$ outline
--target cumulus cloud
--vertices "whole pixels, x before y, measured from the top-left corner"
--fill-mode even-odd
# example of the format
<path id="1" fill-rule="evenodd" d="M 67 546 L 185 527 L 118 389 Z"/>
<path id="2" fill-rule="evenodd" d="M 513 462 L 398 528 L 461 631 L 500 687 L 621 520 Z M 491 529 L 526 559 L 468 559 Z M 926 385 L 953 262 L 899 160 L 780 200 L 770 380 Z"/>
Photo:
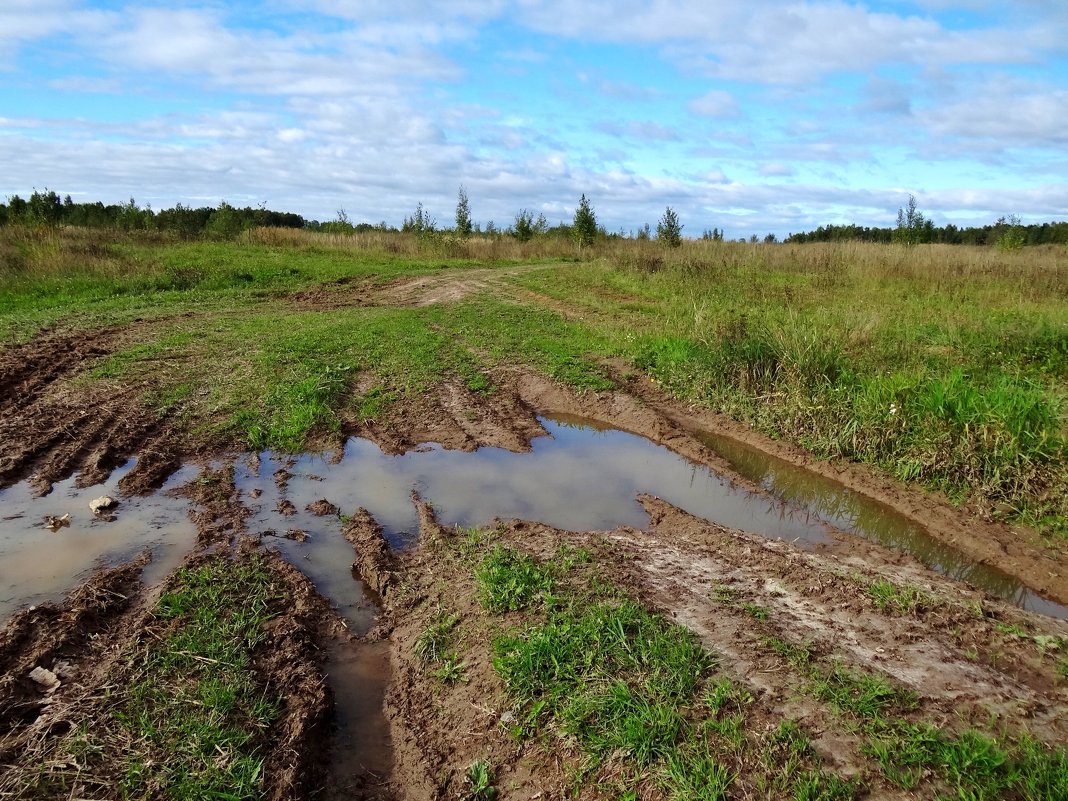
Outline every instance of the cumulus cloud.
<path id="1" fill-rule="evenodd" d="M 1059 148 L 1068 143 L 1068 90 L 1036 87 L 1016 80 L 993 80 L 983 87 L 983 91 L 974 95 L 936 103 L 916 113 L 917 120 L 936 135 L 956 138 L 988 140 L 999 148 L 1036 147 Z"/>

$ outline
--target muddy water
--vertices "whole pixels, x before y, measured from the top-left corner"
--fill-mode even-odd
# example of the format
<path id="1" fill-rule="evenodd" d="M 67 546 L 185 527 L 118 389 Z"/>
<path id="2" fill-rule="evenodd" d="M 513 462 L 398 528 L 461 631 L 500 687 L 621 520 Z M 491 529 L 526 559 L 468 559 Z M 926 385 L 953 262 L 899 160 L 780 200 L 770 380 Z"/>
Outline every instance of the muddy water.
<path id="1" fill-rule="evenodd" d="M 162 490 L 150 497 L 124 498 L 117 490 L 118 481 L 135 465 L 132 460 L 115 471 L 105 483 L 82 489 L 74 488 L 74 478 L 56 484 L 49 495 L 37 499 L 27 481 L 0 491 L 0 624 L 20 606 L 59 600 L 73 587 L 82 582 L 100 563 L 113 564 L 128 560 L 147 548 L 152 554 L 152 559 L 142 576 L 152 584 L 175 568 L 193 546 L 196 530 L 186 514 L 187 501 L 169 496 L 167 490 L 191 480 L 197 470 L 187 467 L 172 476 Z M 89 501 L 106 494 L 122 500 L 110 521 L 92 514 Z M 44 515 L 60 516 L 70 514 L 70 525 L 53 532 L 44 526 Z"/>
<path id="2" fill-rule="evenodd" d="M 354 798 L 375 797 L 370 791 L 387 781 L 392 769 L 393 751 L 389 725 L 384 712 L 385 697 L 391 675 L 389 645 L 387 640 L 365 643 L 335 642 L 330 647 L 324 668 L 335 698 L 335 730 L 332 740 L 329 785 L 322 797 L 328 801 Z"/>
<path id="3" fill-rule="evenodd" d="M 881 503 L 853 491 L 830 479 L 810 472 L 732 439 L 714 434 L 695 432 L 695 436 L 727 460 L 738 473 L 761 486 L 786 505 L 805 510 L 815 519 L 823 520 L 837 528 L 907 553 L 932 570 L 979 587 L 1018 606 L 1062 619 L 1068 619 L 1068 607 L 1046 600 L 1023 585 L 1018 579 L 991 566 L 977 563 L 958 550 L 932 537 L 921 525 Z"/>

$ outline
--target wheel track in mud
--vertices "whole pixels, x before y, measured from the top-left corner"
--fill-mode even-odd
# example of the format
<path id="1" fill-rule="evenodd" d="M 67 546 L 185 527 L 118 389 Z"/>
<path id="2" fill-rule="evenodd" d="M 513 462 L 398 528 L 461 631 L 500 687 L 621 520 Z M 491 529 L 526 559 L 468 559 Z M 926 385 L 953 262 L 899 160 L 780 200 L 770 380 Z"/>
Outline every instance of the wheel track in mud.
<path id="1" fill-rule="evenodd" d="M 140 457 L 133 471 L 123 477 L 123 491 L 142 492 L 154 488 L 176 464 L 175 447 L 177 438 L 168 419 L 144 408 L 138 400 L 143 387 L 73 386 L 73 382 L 100 361 L 134 340 L 141 327 L 137 324 L 41 336 L 28 343 L 0 351 L 0 440 L 6 444 L 0 459 L 0 486 L 5 486 L 30 476 L 36 493 L 47 494 L 55 482 L 77 473 L 77 486 L 90 486 L 103 480 L 132 454 Z"/>

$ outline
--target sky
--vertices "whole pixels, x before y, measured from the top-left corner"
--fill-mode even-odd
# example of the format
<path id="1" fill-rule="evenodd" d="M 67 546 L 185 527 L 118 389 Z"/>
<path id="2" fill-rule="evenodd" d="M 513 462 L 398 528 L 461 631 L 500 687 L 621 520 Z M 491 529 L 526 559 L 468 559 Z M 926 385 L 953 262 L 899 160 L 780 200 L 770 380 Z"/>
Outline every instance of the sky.
<path id="1" fill-rule="evenodd" d="M 838 0 L 585 0 L 266 0 L 262 2 L 0 0 L 0 197 L 47 188 L 86 202 L 135 200 L 159 210 L 176 204 L 262 206 L 325 221 L 344 213 L 354 222 L 398 224 L 421 203 L 440 225 L 453 225 L 458 189 L 464 186 L 475 221 L 507 227 L 521 208 L 544 214 L 550 223 L 569 222 L 583 193 L 608 231 L 633 232 L 673 207 L 690 237 L 716 227 L 732 238 L 805 231 L 827 223 L 891 226 L 910 196 L 935 224 L 982 225 L 1014 213 L 1027 222 L 1068 219 L 1068 3 L 1063 0 L 923 0 L 861 3 Z"/>

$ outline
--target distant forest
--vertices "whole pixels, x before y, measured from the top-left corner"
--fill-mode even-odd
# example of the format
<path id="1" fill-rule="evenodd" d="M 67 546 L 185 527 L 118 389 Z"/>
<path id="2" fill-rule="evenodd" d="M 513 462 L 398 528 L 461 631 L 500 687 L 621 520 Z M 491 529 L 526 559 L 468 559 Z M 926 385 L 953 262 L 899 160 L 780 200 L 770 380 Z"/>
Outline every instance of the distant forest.
<path id="1" fill-rule="evenodd" d="M 1004 241 L 1007 234 L 1012 238 L 1019 237 L 1021 245 L 1068 244 L 1068 222 L 1050 222 L 1026 225 L 1006 218 L 1002 218 L 991 224 L 979 227 L 958 227 L 952 224 L 939 227 L 929 221 L 921 228 L 916 243 L 933 243 L 967 245 L 994 245 Z M 789 235 L 784 241 L 790 243 L 846 241 L 888 242 L 897 241 L 898 228 L 863 227 L 855 225 L 828 225 L 819 227 L 813 231 Z"/>
<path id="2" fill-rule="evenodd" d="M 275 211 L 261 207 L 235 207 L 223 201 L 216 207 L 192 207 L 176 204 L 173 208 L 156 211 L 147 206 L 140 208 L 133 198 L 124 203 L 106 205 L 101 202 L 81 203 L 49 190 L 33 192 L 28 200 L 15 195 L 0 205 L 0 224 L 55 225 L 169 232 L 184 238 L 231 238 L 252 227 L 279 227 L 339 233 L 379 230 L 434 231 L 435 225 L 421 208 L 398 229 L 387 224 L 351 223 L 343 209 L 339 211 L 337 219 L 325 222 L 306 219 L 299 214 Z M 782 241 L 790 243 L 858 241 L 1012 246 L 1068 244 L 1068 221 L 1024 225 L 1014 217 L 1004 218 L 980 227 L 937 226 L 916 211 L 911 198 L 908 215 L 899 214 L 898 227 L 864 227 L 851 224 L 821 226 L 810 232 L 792 233 Z M 535 221 L 531 213 L 524 210 L 517 214 L 515 227 L 499 228 L 489 222 L 484 229 L 474 225 L 474 232 L 492 235 L 512 235 L 524 239 L 537 235 L 565 235 L 566 225 L 549 228 L 542 217 Z M 717 228 L 701 234 L 701 239 L 723 241 L 723 233 Z M 779 241 L 775 235 L 769 234 L 760 241 L 755 234 L 747 241 L 772 244 Z M 610 238 L 628 238 L 624 233 L 612 234 L 599 227 L 599 236 Z M 636 234 L 636 239 L 650 239 L 650 229 L 647 225 Z"/>

